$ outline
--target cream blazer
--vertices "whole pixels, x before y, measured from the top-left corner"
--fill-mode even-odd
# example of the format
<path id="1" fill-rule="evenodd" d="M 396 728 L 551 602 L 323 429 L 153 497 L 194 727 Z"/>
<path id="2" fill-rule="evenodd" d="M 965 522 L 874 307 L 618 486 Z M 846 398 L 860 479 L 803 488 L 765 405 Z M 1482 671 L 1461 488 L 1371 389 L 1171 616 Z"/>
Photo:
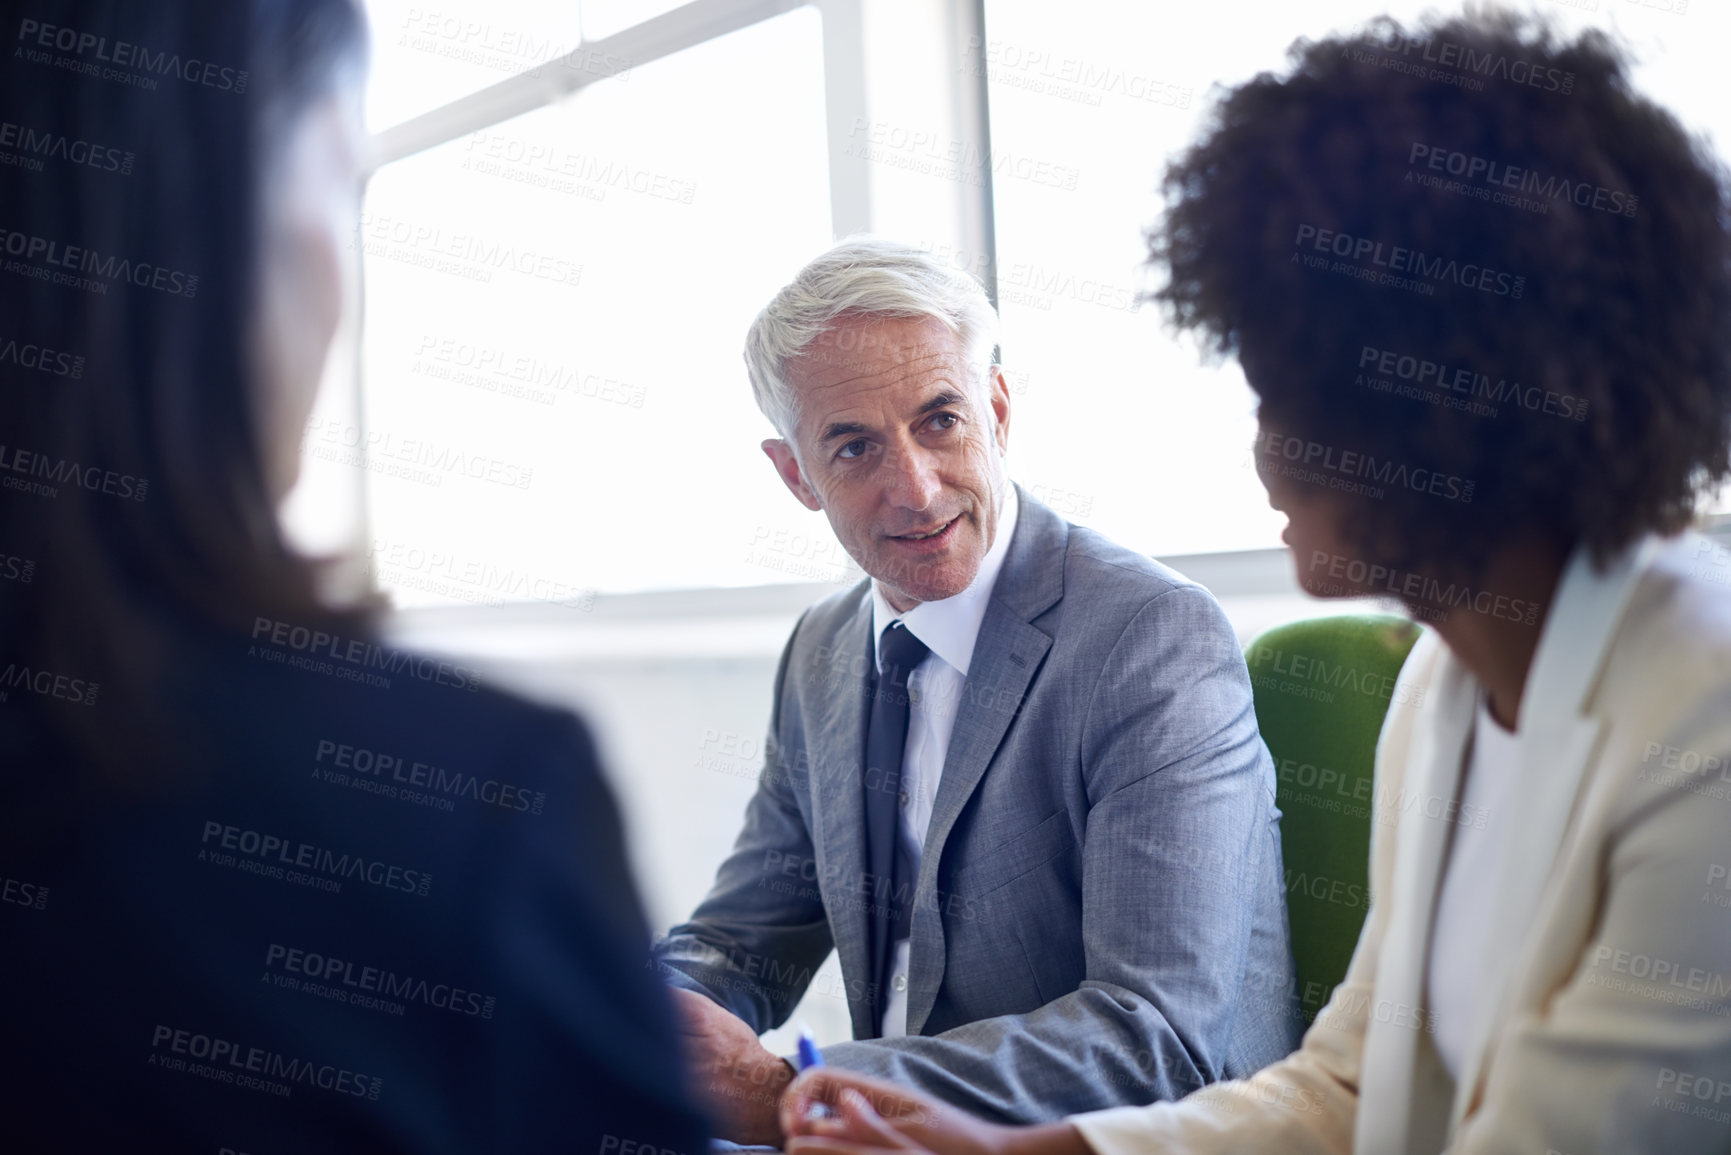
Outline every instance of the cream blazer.
<path id="1" fill-rule="evenodd" d="M 1154 1152 L 1359 1152 L 1363 1155 L 1673 1153 L 1731 1150 L 1731 556 L 1695 534 L 1641 541 L 1597 574 L 1579 553 L 1568 563 L 1542 633 L 1518 719 L 1519 803 L 1503 885 L 1489 895 L 1492 991 L 1483 999 L 1459 1083 L 1449 1077 L 1434 1047 L 1424 985 L 1429 941 L 1479 684 L 1432 633 L 1418 643 L 1400 675 L 1410 686 L 1389 709 L 1378 746 L 1371 858 L 1372 903 L 1348 972 L 1294 1054 L 1241 1081 L 1212 1084 L 1179 1102 L 1109 1110 L 1071 1119 L 1098 1155 L 1150 1155 Z"/>

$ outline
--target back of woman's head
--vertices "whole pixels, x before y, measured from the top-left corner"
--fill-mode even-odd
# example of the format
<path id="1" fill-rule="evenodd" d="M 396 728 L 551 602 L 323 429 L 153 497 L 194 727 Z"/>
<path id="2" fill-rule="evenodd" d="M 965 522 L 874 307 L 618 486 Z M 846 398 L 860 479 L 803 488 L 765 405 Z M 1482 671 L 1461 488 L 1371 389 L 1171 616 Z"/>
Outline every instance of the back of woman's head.
<path id="1" fill-rule="evenodd" d="M 1473 12 L 1404 26 L 1386 18 L 1357 33 L 1295 43 L 1283 74 L 1265 73 L 1217 96 L 1203 138 L 1167 168 L 1168 213 L 1149 234 L 1151 263 L 1170 275 L 1155 295 L 1171 321 L 1240 360 L 1261 401 L 1263 422 L 1284 436 L 1259 441 L 1259 454 L 1333 492 L 1375 495 L 1339 499 L 1360 555 L 1416 572 L 1467 576 L 1498 547 L 1530 538 L 1585 547 L 1601 561 L 1647 532 L 1674 532 L 1688 524 L 1700 492 L 1731 474 L 1731 222 L 1724 170 L 1709 148 L 1631 86 L 1626 53 L 1601 32 L 1565 39 L 1536 17 Z"/>
<path id="2" fill-rule="evenodd" d="M 142 737 L 155 710 L 147 699 L 189 633 L 236 631 L 261 614 L 304 621 L 321 618 L 309 566 L 287 547 L 278 528 L 267 470 L 255 352 L 267 173 L 292 124 L 364 54 L 363 24 L 351 0 L 95 0 L 7 3 L 4 8 L 8 52 L 0 71 L 0 483 L 0 663 L 13 701 L 97 758 Z"/>

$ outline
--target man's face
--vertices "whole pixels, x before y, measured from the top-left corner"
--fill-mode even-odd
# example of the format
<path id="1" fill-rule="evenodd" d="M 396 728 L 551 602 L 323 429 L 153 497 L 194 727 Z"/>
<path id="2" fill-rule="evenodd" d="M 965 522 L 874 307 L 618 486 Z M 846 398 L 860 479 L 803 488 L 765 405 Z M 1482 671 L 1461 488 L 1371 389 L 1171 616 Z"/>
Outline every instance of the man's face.
<path id="1" fill-rule="evenodd" d="M 999 504 L 1008 481 L 1004 463 L 1009 424 L 1008 390 L 1001 372 L 994 366 L 987 382 L 978 381 L 957 336 L 935 319 L 896 318 L 839 320 L 787 367 L 795 405 L 795 444 L 774 438 L 762 444 L 789 489 L 809 508 L 824 511 L 840 542 L 898 610 L 960 594 L 973 580 L 996 535 Z"/>

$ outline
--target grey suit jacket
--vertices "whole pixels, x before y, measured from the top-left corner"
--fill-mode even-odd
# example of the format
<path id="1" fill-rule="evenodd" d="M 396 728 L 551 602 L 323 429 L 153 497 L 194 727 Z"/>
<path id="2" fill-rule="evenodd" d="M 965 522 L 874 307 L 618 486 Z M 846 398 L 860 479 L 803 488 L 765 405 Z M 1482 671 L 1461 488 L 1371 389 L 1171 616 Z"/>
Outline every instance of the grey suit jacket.
<path id="1" fill-rule="evenodd" d="M 668 982 L 707 995 L 761 1032 L 783 1023 L 832 948 L 839 952 L 856 1040 L 824 1049 L 826 1062 L 907 1083 L 989 1119 L 1026 1123 L 1103 1107 L 1177 1098 L 1207 1082 L 1245 1075 L 1291 1052 L 1300 1035 L 1287 930 L 1273 768 L 1256 726 L 1248 675 L 1232 630 L 1211 594 L 1173 571 L 1067 522 L 1020 490 L 1020 515 L 978 638 L 934 803 L 914 897 L 907 1038 L 878 1039 L 870 1017 L 868 915 L 884 884 L 865 873 L 864 790 L 897 786 L 863 765 L 872 602 L 865 582 L 812 607 L 798 623 L 779 663 L 765 767 L 735 846 L 698 910 L 654 947 Z"/>

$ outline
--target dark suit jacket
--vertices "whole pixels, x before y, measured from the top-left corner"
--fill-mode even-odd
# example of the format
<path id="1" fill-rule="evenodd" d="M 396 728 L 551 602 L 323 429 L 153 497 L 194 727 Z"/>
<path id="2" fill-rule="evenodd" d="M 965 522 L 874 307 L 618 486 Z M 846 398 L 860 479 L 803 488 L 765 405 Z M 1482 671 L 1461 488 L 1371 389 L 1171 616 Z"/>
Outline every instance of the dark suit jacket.
<path id="1" fill-rule="evenodd" d="M 628 872 L 617 813 L 585 728 L 576 717 L 472 686 L 466 673 L 426 661 L 355 662 L 345 640 L 317 656 L 272 641 L 197 642 L 164 691 L 175 726 L 203 749 L 165 768 L 137 767 L 140 788 L 77 798 L 75 762 L 34 720 L 32 694 L 14 689 L 0 711 L 0 793 L 6 812 L 0 871 L 9 900 L 0 904 L 0 967 L 7 1074 L 0 1078 L 0 1148 L 8 1151 L 361 1152 L 575 1152 L 586 1155 L 706 1151 L 705 1126 L 686 1100 L 671 1008 L 647 961 L 648 931 Z M 101 726 L 111 685 L 89 710 L 89 726 Z M 355 674 L 387 677 L 389 688 L 355 682 Z"/>
<path id="2" fill-rule="evenodd" d="M 1208 592 L 1169 569 L 1068 523 L 1021 491 L 1019 519 L 980 631 L 935 800 L 914 898 L 907 1038 L 872 1040 L 866 927 L 882 886 L 865 872 L 863 798 L 876 771 L 862 770 L 872 603 L 865 582 L 810 609 L 793 631 L 778 672 L 765 768 L 735 847 L 691 921 L 674 928 L 655 951 L 668 982 L 709 995 L 760 1032 L 784 1021 L 832 947 L 839 952 L 856 1040 L 825 1049 L 828 1062 L 907 1082 L 987 1117 L 1023 1122 L 1182 1094 L 1286 1056 L 1300 1036 L 1286 924 L 1273 765 L 1257 731 L 1246 667 L 1226 616 Z"/>

